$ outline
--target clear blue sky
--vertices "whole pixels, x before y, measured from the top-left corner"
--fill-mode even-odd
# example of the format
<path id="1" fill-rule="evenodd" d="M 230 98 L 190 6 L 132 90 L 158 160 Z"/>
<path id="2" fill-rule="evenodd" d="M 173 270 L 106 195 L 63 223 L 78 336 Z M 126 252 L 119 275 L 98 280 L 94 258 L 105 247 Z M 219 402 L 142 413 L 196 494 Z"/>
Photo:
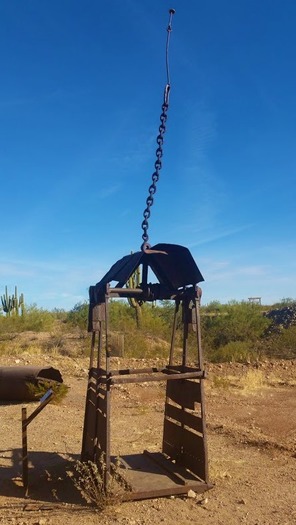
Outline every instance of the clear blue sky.
<path id="1" fill-rule="evenodd" d="M 175 8 L 170 54 L 172 88 L 162 171 L 151 216 L 149 232 L 151 245 L 161 241 L 188 246 L 206 280 L 202 285 L 204 304 L 213 301 L 244 300 L 251 296 L 261 296 L 263 303 L 269 304 L 286 297 L 296 298 L 295 190 L 296 186 L 296 2 L 292 0 L 176 0 L 172 2 L 156 0 L 11 0 L 0 2 L 1 81 L 0 86 L 0 137 L 1 208 L 0 293 L 8 284 L 11 294 L 16 283 L 28 302 L 47 308 L 69 308 L 88 297 L 88 286 L 96 283 L 116 260 L 140 248 L 142 215 L 155 159 L 156 137 L 165 80 L 165 42 L 169 7 Z"/>

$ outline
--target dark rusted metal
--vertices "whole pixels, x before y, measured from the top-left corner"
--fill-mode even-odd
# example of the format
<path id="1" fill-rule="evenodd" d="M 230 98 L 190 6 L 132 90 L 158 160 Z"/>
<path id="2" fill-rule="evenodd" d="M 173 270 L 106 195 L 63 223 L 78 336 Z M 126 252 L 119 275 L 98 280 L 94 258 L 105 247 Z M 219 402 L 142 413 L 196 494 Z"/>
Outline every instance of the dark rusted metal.
<path id="1" fill-rule="evenodd" d="M 163 438 L 161 451 L 152 454 L 146 451 L 141 455 L 133 455 L 120 458 L 122 469 L 120 469 L 125 485 L 131 488 L 124 499 L 139 499 L 186 493 L 190 488 L 200 493 L 211 487 L 208 478 L 205 416 L 203 382 L 206 376 L 203 368 L 199 318 L 200 290 L 197 285 L 203 278 L 188 249 L 181 246 L 158 243 L 150 253 L 141 252 L 127 256 L 117 262 L 97 285 L 90 288 L 89 329 L 93 334 L 82 449 L 82 459 L 95 461 L 99 464 L 103 457 L 106 464 L 106 475 L 105 484 L 112 470 L 110 417 L 111 411 L 111 394 L 113 385 L 148 382 L 157 382 L 166 383 L 166 398 L 164 410 Z M 181 307 L 182 311 L 183 339 L 181 363 L 174 362 L 175 333 L 177 325 L 175 314 L 168 366 L 164 367 L 148 367 L 140 369 L 130 369 L 114 370 L 110 368 L 110 355 L 108 345 L 109 330 L 108 309 L 109 299 L 116 297 L 122 298 L 127 296 L 147 301 L 170 298 L 175 301 L 177 311 Z M 151 284 L 144 278 L 138 289 L 125 288 L 130 276 L 141 263 L 145 268 L 145 276 L 151 268 L 160 282 Z M 190 327 L 194 327 L 196 334 L 196 366 L 189 366 L 187 342 Z M 97 353 L 97 368 L 93 367 L 95 346 L 94 337 L 98 338 Z M 114 288 L 109 285 L 111 281 L 118 282 Z"/>
<path id="2" fill-rule="evenodd" d="M 52 400 L 54 396 L 53 390 L 49 389 L 43 397 L 41 398 L 39 406 L 33 411 L 29 417 L 27 417 L 27 408 L 25 407 L 22 408 L 22 466 L 22 476 L 23 484 L 25 492 L 25 497 L 28 497 L 29 481 L 28 454 L 27 428 L 27 427 L 37 416 Z"/>
<path id="3" fill-rule="evenodd" d="M 173 363 L 174 356 L 175 340 L 177 324 L 177 316 L 179 309 L 179 301 L 176 301 L 175 306 L 173 322 L 171 338 L 170 353 L 169 361 L 169 365 L 172 365 Z"/>
<path id="4" fill-rule="evenodd" d="M 26 407 L 23 407 L 22 410 L 22 479 L 26 498 L 28 495 L 28 454 L 27 433 L 27 427 L 26 423 L 27 415 L 27 411 Z"/>
<path id="5" fill-rule="evenodd" d="M 152 382 L 159 381 L 157 382 L 167 381 L 180 380 L 180 376 L 183 378 L 197 378 L 204 379 L 204 371 L 195 371 L 197 372 L 180 373 L 176 374 L 165 372 L 159 373 L 154 375 L 150 374 L 144 375 L 139 375 L 136 377 L 120 377 L 107 379 L 106 382 L 110 382 L 111 385 L 118 384 L 138 383 L 147 382 Z"/>
<path id="6" fill-rule="evenodd" d="M 156 244 L 154 253 L 138 252 L 126 256 L 116 262 L 102 279 L 95 286 L 90 288 L 90 300 L 96 307 L 104 302 L 105 285 L 114 281 L 118 282 L 114 290 L 119 296 L 123 293 L 131 295 L 133 290 L 124 288 L 123 287 L 139 265 L 148 265 L 156 276 L 159 282 L 157 285 L 151 285 L 148 289 L 143 288 L 134 292 L 137 296 L 142 294 L 143 300 L 150 301 L 169 298 L 174 294 L 177 294 L 180 288 L 190 286 L 194 286 L 204 280 L 189 250 L 185 247 L 179 245 L 169 244 Z"/>
<path id="7" fill-rule="evenodd" d="M 82 460 L 85 461 L 92 459 L 94 459 L 94 441 L 96 433 L 96 416 L 97 394 L 97 377 L 98 371 L 90 365 L 87 390 L 85 410 L 84 425 L 82 443 Z"/>
<path id="8" fill-rule="evenodd" d="M 179 471 L 178 473 L 175 468 L 175 465 L 170 462 L 169 463 L 163 455 L 164 454 L 158 453 L 154 453 L 154 454 L 146 450 L 144 450 L 143 454 L 147 455 L 151 460 L 155 462 L 164 470 L 171 476 L 175 479 L 177 483 L 181 483 L 182 485 L 186 485 L 187 481 L 185 477 L 186 476 L 181 475 Z"/>
<path id="9" fill-rule="evenodd" d="M 0 367 L 0 401 L 29 401 L 36 400 L 36 396 L 29 386 L 30 385 L 36 385 L 43 382 L 50 383 L 62 383 L 63 381 L 61 374 L 58 370 L 52 367 L 46 367 L 42 368 L 25 366 L 25 367 L 17 366 L 19 367 Z"/>
<path id="10" fill-rule="evenodd" d="M 148 453 L 145 450 L 143 454 L 133 454 L 121 457 L 120 458 L 119 468 L 117 472 L 121 473 L 125 480 L 129 489 L 124 495 L 124 500 L 135 500 L 160 497 L 164 496 L 185 494 L 191 489 L 197 493 L 201 493 L 209 489 L 210 485 L 202 481 L 194 474 L 183 467 L 173 463 L 164 453 Z"/>

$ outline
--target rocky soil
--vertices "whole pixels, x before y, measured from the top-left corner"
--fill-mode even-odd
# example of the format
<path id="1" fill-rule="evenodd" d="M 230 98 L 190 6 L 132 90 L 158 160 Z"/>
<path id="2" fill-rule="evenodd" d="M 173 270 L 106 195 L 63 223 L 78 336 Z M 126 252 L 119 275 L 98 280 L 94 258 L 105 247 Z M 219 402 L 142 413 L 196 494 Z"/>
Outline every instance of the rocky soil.
<path id="1" fill-rule="evenodd" d="M 187 497 L 175 497 L 123 503 L 118 500 L 102 513 L 84 503 L 66 472 L 80 455 L 88 363 L 86 359 L 77 359 L 66 357 L 32 356 L 23 353 L 17 360 L 18 365 L 52 365 L 60 370 L 70 391 L 60 405 L 49 404 L 28 428 L 28 443 L 30 467 L 30 497 L 25 499 L 21 479 L 21 404 L 1 403 L 0 462 L 0 523 L 22 525 L 63 525 L 68 522 L 74 525 L 93 524 L 151 525 L 157 523 L 169 524 L 238 525 L 293 525 L 296 521 L 296 390 L 295 361 L 257 362 L 256 366 L 233 364 L 208 365 L 209 378 L 206 382 L 206 390 L 210 475 L 214 488 L 203 495 Z M 142 452 L 145 448 L 156 451 L 160 445 L 164 397 L 163 386 L 153 383 L 114 387 L 112 422 L 112 445 L 115 454 Z M 14 357 L 0 356 L 0 366 L 16 365 Z M 148 362 L 127 362 L 123 358 L 117 367 L 142 366 Z M 27 403 L 28 414 L 36 407 L 36 403 Z"/>
<path id="2" fill-rule="evenodd" d="M 267 318 L 271 319 L 272 323 L 269 329 L 269 333 L 276 333 L 280 332 L 284 328 L 288 328 L 291 326 L 296 325 L 296 304 L 284 307 L 271 310 L 266 314 Z"/>

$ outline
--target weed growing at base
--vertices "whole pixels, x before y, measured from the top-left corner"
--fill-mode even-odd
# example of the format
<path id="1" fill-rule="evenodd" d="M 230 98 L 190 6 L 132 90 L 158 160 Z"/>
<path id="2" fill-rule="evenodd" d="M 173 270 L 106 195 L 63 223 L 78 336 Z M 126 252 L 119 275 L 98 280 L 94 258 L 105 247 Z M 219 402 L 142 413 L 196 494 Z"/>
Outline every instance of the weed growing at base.
<path id="1" fill-rule="evenodd" d="M 122 501 L 123 485 L 122 485 L 117 471 L 119 467 L 118 461 L 115 465 L 112 474 L 108 476 L 105 459 L 101 456 L 99 463 L 99 465 L 91 461 L 83 462 L 79 461 L 75 462 L 73 470 L 67 472 L 68 476 L 72 479 L 75 487 L 79 492 L 82 498 L 89 504 L 96 506 L 102 512 L 106 507 L 120 503 Z M 107 475 L 107 484 L 103 483 Z"/>

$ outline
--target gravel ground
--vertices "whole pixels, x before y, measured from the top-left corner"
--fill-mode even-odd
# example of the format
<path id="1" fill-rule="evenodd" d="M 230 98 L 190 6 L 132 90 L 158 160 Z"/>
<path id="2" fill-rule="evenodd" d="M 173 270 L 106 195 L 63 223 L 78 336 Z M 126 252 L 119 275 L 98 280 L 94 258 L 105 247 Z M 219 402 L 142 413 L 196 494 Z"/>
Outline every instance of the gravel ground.
<path id="1" fill-rule="evenodd" d="M 68 520 L 72 525 L 93 524 L 127 524 L 134 525 L 162 523 L 167 524 L 189 524 L 201 522 L 205 525 L 236 525 L 242 523 L 250 525 L 293 525 L 296 521 L 296 453 L 295 440 L 296 430 L 295 361 L 262 362 L 255 366 L 232 364 L 208 365 L 209 377 L 206 383 L 207 416 L 210 475 L 214 488 L 203 495 L 122 503 L 118 500 L 102 513 L 88 507 L 81 499 L 66 471 L 80 455 L 88 363 L 86 359 L 74 359 L 67 357 L 32 356 L 24 354 L 17 360 L 19 365 L 51 365 L 59 368 L 70 391 L 60 405 L 49 404 L 28 428 L 28 441 L 30 468 L 30 497 L 25 499 L 21 479 L 21 404 L 1 404 L 0 481 L 0 523 L 23 525 L 64 525 Z M 114 389 L 112 422 L 112 445 L 115 454 L 141 452 L 145 447 L 155 451 L 160 444 L 164 394 L 162 386 L 151 383 L 126 386 Z M 0 366 L 16 365 L 14 357 L 0 356 Z M 121 360 L 120 367 L 143 366 L 143 360 L 139 363 Z M 36 403 L 28 403 L 28 414 L 35 408 Z"/>

